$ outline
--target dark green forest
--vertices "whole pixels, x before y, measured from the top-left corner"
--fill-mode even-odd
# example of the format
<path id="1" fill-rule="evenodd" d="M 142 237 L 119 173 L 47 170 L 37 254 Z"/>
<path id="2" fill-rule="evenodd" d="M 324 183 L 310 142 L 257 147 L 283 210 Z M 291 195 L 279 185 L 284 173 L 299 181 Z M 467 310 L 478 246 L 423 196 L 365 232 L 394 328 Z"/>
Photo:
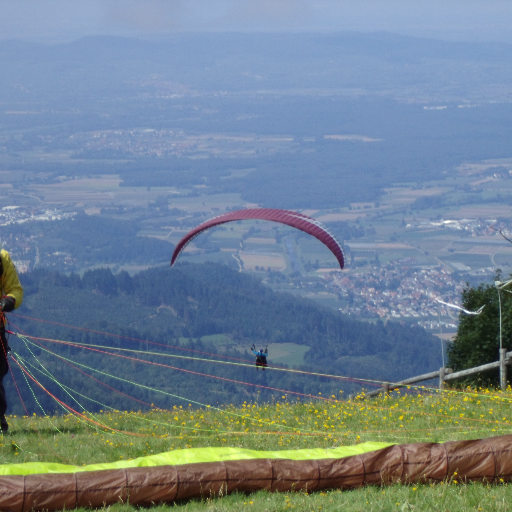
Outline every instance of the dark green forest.
<path id="1" fill-rule="evenodd" d="M 252 363 L 253 357 L 248 350 L 251 344 L 282 343 L 291 342 L 309 347 L 303 367 L 307 371 L 373 379 L 400 379 L 440 367 L 439 343 L 424 330 L 393 323 L 367 323 L 354 320 L 309 301 L 274 292 L 256 279 L 218 264 L 195 265 L 182 263 L 175 268 L 154 268 L 131 276 L 125 272 L 114 274 L 108 269 L 88 270 L 82 277 L 43 270 L 22 275 L 26 295 L 23 305 L 10 318 L 12 330 L 37 337 L 136 350 L 141 352 L 124 355 L 174 367 L 148 365 L 135 360 L 110 356 L 48 341 L 35 340 L 37 347 L 25 345 L 19 337 L 11 336 L 10 344 L 16 357 L 23 357 L 37 367 L 40 361 L 59 382 L 96 400 L 82 405 L 96 411 L 105 403 L 121 410 L 148 406 L 117 393 L 86 376 L 84 372 L 118 390 L 146 403 L 165 408 L 183 402 L 126 382 L 133 381 L 200 403 L 230 403 L 248 400 L 271 400 L 273 395 L 283 393 L 267 387 L 307 394 L 348 392 L 359 386 L 347 381 L 272 371 L 258 371 L 253 367 L 215 364 L 191 359 L 173 359 L 167 355 L 182 355 L 209 359 L 224 355 Z M 15 363 L 12 370 L 24 397 L 31 410 L 36 406 Z M 56 411 L 55 403 L 40 390 L 35 390 L 42 407 Z M 64 392 L 47 376 L 42 378 L 56 396 L 63 397 Z M 221 334 L 230 342 L 219 345 L 202 337 Z M 76 363 L 126 379 L 117 380 L 81 367 L 77 370 Z M 22 412 L 19 404 L 15 404 L 13 383 L 9 381 L 12 411 Z M 75 367 L 45 351 L 47 349 L 75 362 Z M 183 370 L 223 377 L 226 381 L 187 372 Z M 72 329 L 59 324 L 73 325 L 83 330 Z M 99 332 L 114 334 L 123 337 L 108 337 Z M 23 317 L 29 317 L 46 321 L 39 322 Z M 241 385 L 230 380 L 245 382 Z"/>
<path id="2" fill-rule="evenodd" d="M 453 343 L 448 346 L 448 364 L 454 371 L 458 371 L 498 361 L 500 357 L 500 301 L 501 303 L 501 338 L 502 348 L 512 351 L 512 296 L 509 285 L 498 291 L 495 284 L 481 284 L 474 286 L 467 286 L 462 295 L 462 301 L 463 307 L 470 311 L 475 311 L 484 306 L 481 314 L 477 315 L 460 314 L 457 334 Z M 467 378 L 465 382 L 469 384 L 499 387 L 499 372 L 495 370 L 482 373 Z M 505 278 L 499 270 L 494 277 L 494 282 L 507 282 L 512 276 Z M 509 372 L 508 381 L 512 382 Z"/>
<path id="3" fill-rule="evenodd" d="M 174 246 L 168 242 L 154 238 L 137 236 L 140 226 L 140 221 L 122 220 L 105 216 L 90 216 L 80 212 L 72 218 L 45 223 L 39 222 L 4 226 L 2 230 L 4 238 L 13 238 L 22 236 L 36 238 L 40 259 L 40 266 L 46 266 L 50 265 L 51 256 L 58 252 L 68 253 L 71 259 L 66 263 L 65 268 L 70 271 L 90 266 L 101 265 L 120 265 L 124 263 L 143 265 L 161 264 L 170 260 Z"/>

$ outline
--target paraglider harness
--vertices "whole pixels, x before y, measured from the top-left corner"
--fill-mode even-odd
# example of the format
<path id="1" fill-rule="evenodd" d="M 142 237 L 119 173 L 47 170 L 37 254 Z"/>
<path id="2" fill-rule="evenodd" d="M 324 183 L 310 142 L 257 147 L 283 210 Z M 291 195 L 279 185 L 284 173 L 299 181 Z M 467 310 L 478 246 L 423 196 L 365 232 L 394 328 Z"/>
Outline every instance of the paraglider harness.
<path id="1" fill-rule="evenodd" d="M 267 366 L 268 344 L 267 345 L 264 351 L 262 348 L 259 352 L 255 350 L 255 346 L 254 343 L 251 347 L 252 352 L 256 355 L 256 359 L 255 364 L 257 370 L 260 367 L 262 367 L 263 372 Z"/>
<path id="2" fill-rule="evenodd" d="M 7 360 L 7 353 L 11 350 L 8 343 L 8 339 L 6 335 L 6 318 L 4 313 L 0 310 L 0 344 L 1 342 L 0 351 L 0 358 Z M 0 282 L 3 278 L 3 273 L 4 273 L 2 257 L 0 255 Z M 4 368 L 0 368 L 0 372 L 2 372 Z"/>
<path id="3" fill-rule="evenodd" d="M 0 311 L 0 356 L 1 360 L 5 359 L 7 362 L 7 354 L 11 349 L 8 343 L 8 338 L 6 332 L 6 317 L 3 311 Z M 3 266 L 3 261 L 0 255 L 0 282 L 3 278 L 4 271 Z M 4 365 L 0 363 L 0 373 L 2 373 L 4 369 L 2 368 Z M 6 362 L 6 367 L 8 370 L 8 365 Z"/>

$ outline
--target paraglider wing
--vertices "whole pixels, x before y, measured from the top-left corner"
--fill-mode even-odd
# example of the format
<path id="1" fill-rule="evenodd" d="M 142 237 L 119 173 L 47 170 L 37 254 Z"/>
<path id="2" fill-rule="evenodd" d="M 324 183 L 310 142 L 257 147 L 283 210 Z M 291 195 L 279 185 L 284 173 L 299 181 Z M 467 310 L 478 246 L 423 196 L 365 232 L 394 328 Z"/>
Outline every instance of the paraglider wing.
<path id="1" fill-rule="evenodd" d="M 198 235 L 209 228 L 233 221 L 250 219 L 265 220 L 281 223 L 293 227 L 313 236 L 327 246 L 334 255 L 338 261 L 340 268 L 344 268 L 345 259 L 341 245 L 319 222 L 305 215 L 295 212 L 277 209 L 257 208 L 259 209 L 251 209 L 232 211 L 209 220 L 199 225 L 184 236 L 177 245 L 174 251 L 171 262 L 172 267 L 181 253 L 190 242 Z"/>
<path id="2" fill-rule="evenodd" d="M 443 444 L 425 442 L 399 445 L 377 442 L 326 449 L 312 449 L 260 452 L 253 450 L 226 447 L 179 450 L 128 461 L 90 465 L 86 468 L 62 464 L 37 462 L 17 464 L 3 464 L 0 480 L 0 510 L 16 512 L 105 507 L 123 502 L 135 506 L 147 507 L 156 502 L 170 503 L 195 498 L 207 499 L 212 495 L 255 492 L 259 490 L 278 492 L 306 491 L 311 492 L 332 489 L 348 489 L 371 486 L 424 484 L 457 482 L 481 482 L 485 485 L 507 483 L 512 480 L 512 434 L 485 439 L 450 441 Z"/>

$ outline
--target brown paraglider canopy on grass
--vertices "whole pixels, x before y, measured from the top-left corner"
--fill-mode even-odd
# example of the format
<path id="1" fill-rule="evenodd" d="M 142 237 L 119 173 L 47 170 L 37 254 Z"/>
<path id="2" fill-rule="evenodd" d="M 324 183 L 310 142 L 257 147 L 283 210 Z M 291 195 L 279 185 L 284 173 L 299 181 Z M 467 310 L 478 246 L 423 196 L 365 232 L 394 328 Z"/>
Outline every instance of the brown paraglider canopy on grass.
<path id="1" fill-rule="evenodd" d="M 457 481 L 476 481 L 488 483 L 509 482 L 512 478 L 512 435 L 485 439 L 442 443 L 420 443 L 395 445 L 340 458 L 316 458 L 296 460 L 279 458 L 258 458 L 242 460 L 225 460 L 153 467 L 138 467 L 67 473 L 58 473 L 0 476 L 0 511 L 16 512 L 70 509 L 81 507 L 99 507 L 128 501 L 132 505 L 146 505 L 175 502 L 179 500 L 238 492 L 252 492 L 260 490 L 283 492 L 306 490 L 310 492 L 329 489 L 352 489 L 367 485 L 434 483 L 450 480 L 456 475 Z"/>

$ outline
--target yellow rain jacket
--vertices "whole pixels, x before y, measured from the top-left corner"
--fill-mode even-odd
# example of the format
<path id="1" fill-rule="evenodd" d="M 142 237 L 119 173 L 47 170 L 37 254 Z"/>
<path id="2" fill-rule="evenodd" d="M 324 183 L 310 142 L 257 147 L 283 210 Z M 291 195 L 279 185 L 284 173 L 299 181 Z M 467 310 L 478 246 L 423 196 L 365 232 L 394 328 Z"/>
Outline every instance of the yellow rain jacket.
<path id="1" fill-rule="evenodd" d="M 15 308 L 17 308 L 21 305 L 23 298 L 23 288 L 19 280 L 18 274 L 8 252 L 2 249 L 0 252 L 2 266 L 3 268 L 3 273 L 1 277 L 1 296 L 7 295 L 13 297 L 15 300 Z"/>

